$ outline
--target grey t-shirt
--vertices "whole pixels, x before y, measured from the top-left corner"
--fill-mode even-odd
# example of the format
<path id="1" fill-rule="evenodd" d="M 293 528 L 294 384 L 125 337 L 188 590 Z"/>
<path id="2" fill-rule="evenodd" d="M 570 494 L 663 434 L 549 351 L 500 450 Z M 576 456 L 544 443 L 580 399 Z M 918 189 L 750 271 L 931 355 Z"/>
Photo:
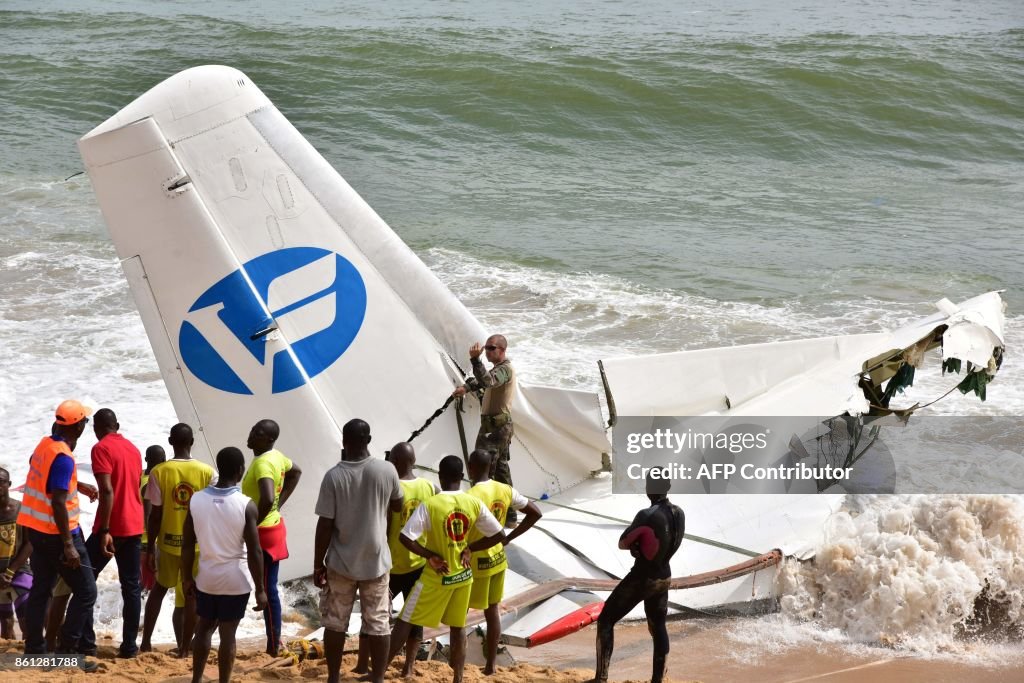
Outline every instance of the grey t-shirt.
<path id="1" fill-rule="evenodd" d="M 315 510 L 317 516 L 334 519 L 333 533 L 326 560 L 327 567 L 353 580 L 369 580 L 382 576 L 390 570 L 392 562 L 386 531 L 389 502 L 403 496 L 399 478 L 394 466 L 387 462 L 370 457 L 357 462 L 341 461 L 326 473 L 322 482 Z"/>

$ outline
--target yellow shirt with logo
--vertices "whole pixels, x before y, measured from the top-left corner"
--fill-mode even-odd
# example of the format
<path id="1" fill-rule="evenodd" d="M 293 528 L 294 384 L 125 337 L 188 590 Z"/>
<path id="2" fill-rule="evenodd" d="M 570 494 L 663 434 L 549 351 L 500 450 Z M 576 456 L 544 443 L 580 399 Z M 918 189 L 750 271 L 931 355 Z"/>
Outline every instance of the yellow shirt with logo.
<path id="1" fill-rule="evenodd" d="M 435 492 L 434 485 L 428 480 L 421 478 L 410 480 L 399 479 L 404 498 L 403 508 L 401 512 L 391 513 L 388 541 L 392 559 L 391 574 L 404 574 L 409 573 L 423 566 L 426 562 L 425 558 L 409 551 L 401 544 L 399 537 L 403 528 L 420 504 L 433 496 Z M 422 545 L 426 539 L 421 536 L 418 540 Z"/>
<path id="2" fill-rule="evenodd" d="M 140 479 L 140 483 L 139 487 L 141 496 L 145 497 L 143 490 L 146 488 L 150 475 L 143 472 Z M 145 547 L 148 543 L 148 533 L 147 529 L 148 523 L 148 518 L 143 520 L 143 531 L 141 540 L 141 544 Z"/>
<path id="3" fill-rule="evenodd" d="M 147 497 L 153 505 L 162 506 L 161 525 L 156 545 L 161 551 L 174 555 L 181 555 L 184 523 L 187 515 L 189 502 L 193 494 L 209 485 L 214 477 L 213 467 L 194 459 L 181 459 L 175 458 L 159 464 L 151 470 L 147 488 Z"/>
<path id="4" fill-rule="evenodd" d="M 292 468 L 292 461 L 279 451 L 275 449 L 266 452 L 255 458 L 243 477 L 241 484 L 241 491 L 258 505 L 260 500 L 259 479 L 270 478 L 273 482 L 274 498 L 271 510 L 259 524 L 260 527 L 270 527 L 281 523 L 281 515 L 279 511 L 279 501 L 283 486 L 284 474 Z"/>
<path id="5" fill-rule="evenodd" d="M 415 539 L 425 536 L 423 544 L 427 549 L 436 553 L 448 564 L 449 572 L 443 575 L 428 567 L 424 569 L 421 579 L 427 589 L 443 588 L 452 590 L 471 585 L 473 578 L 472 569 L 463 567 L 461 561 L 462 552 L 469 543 L 469 534 L 477 526 L 484 536 L 489 536 L 501 532 L 501 526 L 480 499 L 460 491 L 442 491 L 422 503 L 412 515 L 402 531 L 403 535 Z"/>
<path id="6" fill-rule="evenodd" d="M 16 501 L 11 514 L 0 521 L 0 569 L 6 569 L 14 559 L 24 542 L 23 533 L 23 527 L 17 525 L 17 518 L 22 505 Z"/>
<path id="7" fill-rule="evenodd" d="M 478 498 L 487 508 L 502 526 L 505 524 L 509 508 L 523 509 L 529 501 L 509 485 L 493 480 L 477 483 L 467 493 Z M 503 544 L 497 544 L 486 550 L 473 553 L 471 563 L 474 579 L 491 576 L 507 568 L 507 561 Z M 470 534 L 469 542 L 473 543 L 484 535 L 477 529 Z"/>

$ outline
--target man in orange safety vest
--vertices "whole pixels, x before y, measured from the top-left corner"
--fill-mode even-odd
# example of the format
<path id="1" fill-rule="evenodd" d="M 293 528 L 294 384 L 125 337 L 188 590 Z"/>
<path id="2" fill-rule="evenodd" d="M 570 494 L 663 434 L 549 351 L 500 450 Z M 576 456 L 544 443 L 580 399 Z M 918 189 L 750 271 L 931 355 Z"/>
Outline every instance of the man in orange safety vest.
<path id="1" fill-rule="evenodd" d="M 31 562 L 34 578 L 27 605 L 25 644 L 24 654 L 46 654 L 46 642 L 43 635 L 43 624 L 51 592 L 58 579 L 62 578 L 71 588 L 73 593 L 57 645 L 58 653 L 75 653 L 83 628 L 96 600 L 96 584 L 79 521 L 80 515 L 77 470 L 72 453 L 89 420 L 92 411 L 75 400 L 66 400 L 58 406 L 51 435 L 43 438 L 33 452 L 17 523 L 26 528 L 33 547 Z M 82 667 L 95 669 L 97 664 L 83 660 Z"/>

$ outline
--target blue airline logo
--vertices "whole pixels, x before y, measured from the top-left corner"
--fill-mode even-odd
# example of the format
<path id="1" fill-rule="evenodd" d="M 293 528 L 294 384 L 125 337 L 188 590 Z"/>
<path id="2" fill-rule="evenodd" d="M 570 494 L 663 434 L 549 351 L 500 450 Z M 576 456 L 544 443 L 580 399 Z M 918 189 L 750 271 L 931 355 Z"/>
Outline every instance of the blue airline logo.
<path id="1" fill-rule="evenodd" d="M 190 371 L 204 383 L 226 392 L 247 395 L 277 394 L 297 388 L 329 367 L 343 355 L 359 332 L 366 313 L 366 289 L 360 274 L 347 259 L 331 251 L 312 247 L 293 247 L 267 253 L 251 260 L 207 289 L 193 304 L 181 326 L 178 339 L 182 359 Z M 267 330 L 281 325 L 295 339 L 289 339 L 294 357 L 284 349 L 269 353 Z"/>

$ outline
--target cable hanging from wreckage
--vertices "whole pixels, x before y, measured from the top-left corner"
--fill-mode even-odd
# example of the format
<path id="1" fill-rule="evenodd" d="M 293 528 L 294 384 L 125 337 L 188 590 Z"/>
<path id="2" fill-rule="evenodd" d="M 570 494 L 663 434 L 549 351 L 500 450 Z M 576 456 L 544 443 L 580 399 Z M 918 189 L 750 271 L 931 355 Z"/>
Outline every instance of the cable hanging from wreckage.
<path id="1" fill-rule="evenodd" d="M 989 364 L 981 367 L 968 361 L 965 368 L 959 358 L 950 358 L 942 361 L 942 376 L 948 373 L 959 374 L 965 369 L 966 373 L 962 380 L 937 398 L 925 404 L 916 403 L 907 408 L 894 408 L 890 406 L 891 400 L 913 385 L 916 371 L 927 352 L 942 346 L 942 338 L 948 326 L 940 326 L 928 337 L 907 348 L 888 351 L 866 361 L 857 383 L 870 405 L 867 415 L 854 416 L 847 413 L 831 418 L 823 423 L 825 431 L 815 437 L 819 464 L 822 459 L 835 468 L 852 468 L 876 443 L 881 431 L 880 418 L 893 417 L 905 424 L 916 411 L 929 407 L 951 395 L 956 390 L 965 395 L 972 392 L 982 401 L 986 401 L 986 387 L 1001 367 L 1004 349 L 994 346 Z M 833 479 L 822 479 L 816 483 L 820 493 L 841 481 Z"/>

